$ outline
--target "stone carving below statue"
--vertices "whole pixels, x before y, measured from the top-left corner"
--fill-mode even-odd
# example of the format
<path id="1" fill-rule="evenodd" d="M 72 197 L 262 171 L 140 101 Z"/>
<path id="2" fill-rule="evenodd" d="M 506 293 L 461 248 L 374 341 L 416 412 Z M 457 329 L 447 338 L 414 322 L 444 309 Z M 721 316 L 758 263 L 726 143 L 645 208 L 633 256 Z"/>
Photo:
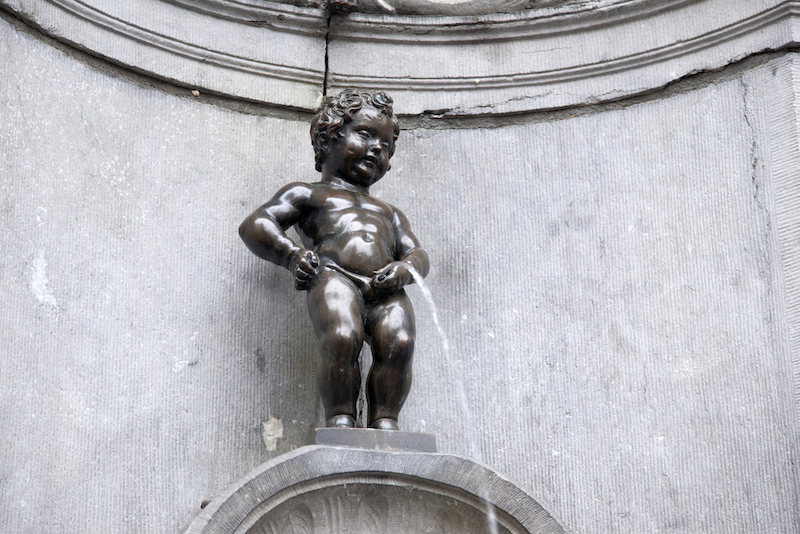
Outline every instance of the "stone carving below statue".
<path id="1" fill-rule="evenodd" d="M 478 503 L 470 504 L 451 497 L 416 488 L 412 485 L 390 486 L 379 486 L 369 481 L 361 482 L 352 479 L 349 483 L 312 491 L 274 508 L 248 530 L 245 534 L 265 534 L 271 530 L 285 534 L 311 534 L 315 532 L 375 534 L 388 534 L 392 533 L 415 534 L 432 533 L 441 534 L 483 534 L 487 533 L 487 515 Z M 507 534 L 520 531 L 498 526 L 498 534 Z M 328 515 L 330 510 L 336 510 L 335 514 Z"/>
<path id="2" fill-rule="evenodd" d="M 484 534 L 496 527 L 497 534 L 564 534 L 563 529 L 542 506 L 518 488 L 488 469 L 465 459 L 443 454 L 377 451 L 316 446 L 307 446 L 277 458 L 243 477 L 205 508 L 185 534 L 341 534 L 348 533 L 371 534 Z"/>

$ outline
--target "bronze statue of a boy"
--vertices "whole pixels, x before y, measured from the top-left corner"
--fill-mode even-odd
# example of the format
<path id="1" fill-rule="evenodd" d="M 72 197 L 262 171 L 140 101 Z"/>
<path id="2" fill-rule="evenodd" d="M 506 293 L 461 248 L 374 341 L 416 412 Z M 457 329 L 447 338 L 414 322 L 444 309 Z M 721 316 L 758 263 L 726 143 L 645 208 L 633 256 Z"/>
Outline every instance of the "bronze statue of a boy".
<path id="1" fill-rule="evenodd" d="M 259 257 L 286 268 L 293 273 L 297 290 L 306 290 L 309 314 L 321 347 L 321 357 L 317 377 L 328 426 L 354 427 L 361 376 L 358 358 L 365 339 L 372 346 L 373 364 L 367 379 L 368 424 L 371 428 L 397 430 L 398 415 L 410 389 L 412 374 L 411 367 L 415 337 L 415 320 L 412 306 L 403 288 L 414 281 L 412 270 L 426 277 L 430 260 L 412 232 L 405 216 L 396 208 L 369 195 L 369 188 L 389 170 L 399 129 L 392 107 L 392 99 L 385 93 L 348 89 L 334 97 L 326 97 L 310 127 L 317 168 L 323 175 L 318 183 L 290 183 L 246 219 L 239 228 L 240 235 L 249 249 Z M 284 232 L 295 224 L 303 246 L 289 239 Z"/>

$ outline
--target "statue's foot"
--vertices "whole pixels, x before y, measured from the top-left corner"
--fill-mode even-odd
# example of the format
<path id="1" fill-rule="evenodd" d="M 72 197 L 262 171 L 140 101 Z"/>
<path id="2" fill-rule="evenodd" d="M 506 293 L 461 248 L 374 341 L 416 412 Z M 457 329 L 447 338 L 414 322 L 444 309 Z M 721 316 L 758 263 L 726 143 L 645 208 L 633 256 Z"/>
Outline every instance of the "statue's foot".
<path id="1" fill-rule="evenodd" d="M 326 421 L 326 427 L 347 428 L 355 428 L 356 426 L 355 420 L 353 416 L 345 414 L 341 414 L 330 418 Z"/>
<path id="2" fill-rule="evenodd" d="M 374 421 L 370 424 L 370 428 L 384 430 L 399 430 L 399 427 L 397 421 L 389 418 L 379 418 Z"/>

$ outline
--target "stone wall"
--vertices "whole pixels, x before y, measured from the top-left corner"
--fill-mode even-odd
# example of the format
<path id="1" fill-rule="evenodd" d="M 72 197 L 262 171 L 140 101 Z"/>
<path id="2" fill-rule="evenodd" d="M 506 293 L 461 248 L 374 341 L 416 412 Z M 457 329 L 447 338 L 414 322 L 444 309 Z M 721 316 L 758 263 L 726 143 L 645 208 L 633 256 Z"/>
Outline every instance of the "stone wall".
<path id="1" fill-rule="evenodd" d="M 788 51 L 755 56 L 712 75 L 698 75 L 660 92 L 611 104 L 488 118 L 406 116 L 392 170 L 373 191 L 403 210 L 433 260 L 429 284 L 450 349 L 446 352 L 434 323 L 434 314 L 418 287 L 410 289 L 419 320 L 414 386 L 400 423 L 403 429 L 436 433 L 440 451 L 467 457 L 489 466 L 536 498 L 569 532 L 798 532 L 798 425 L 792 354 L 797 354 L 796 247 L 797 80 L 800 57 Z M 236 236 L 238 223 L 286 181 L 316 179 L 308 133 L 309 113 L 209 97 L 129 73 L 49 41 L 9 15 L 0 20 L 0 293 L 5 301 L 0 320 L 3 445 L 0 454 L 0 531 L 19 533 L 180 532 L 195 517 L 200 504 L 266 460 L 309 443 L 322 417 L 313 384 L 316 345 L 304 306 L 287 273 L 252 256 Z"/>

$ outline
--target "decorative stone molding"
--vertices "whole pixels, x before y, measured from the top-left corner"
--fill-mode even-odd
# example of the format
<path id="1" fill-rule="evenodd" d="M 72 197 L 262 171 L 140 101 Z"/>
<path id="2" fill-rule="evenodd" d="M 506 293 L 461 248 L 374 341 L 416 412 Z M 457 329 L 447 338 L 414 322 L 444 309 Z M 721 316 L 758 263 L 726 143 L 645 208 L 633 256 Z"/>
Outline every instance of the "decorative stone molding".
<path id="1" fill-rule="evenodd" d="M 610 101 L 656 89 L 694 72 L 718 69 L 752 54 L 797 45 L 800 32 L 800 0 L 606 0 L 571 2 L 533 2 L 530 8 L 504 13 L 462 16 L 395 15 L 363 13 L 329 17 L 323 9 L 261 0 L 140 0 L 131 3 L 112 0 L 0 0 L 0 6 L 58 39 L 132 69 L 194 89 L 311 112 L 318 105 L 326 78 L 331 92 L 350 85 L 390 90 L 400 114 L 485 115 L 526 112 Z M 475 2 L 432 2 L 442 7 L 480 4 Z"/>
<path id="2" fill-rule="evenodd" d="M 602 7 L 575 9 L 533 9 L 522 12 L 490 14 L 478 17 L 450 16 L 435 17 L 405 16 L 390 17 L 361 14 L 355 14 L 334 20 L 334 36 L 342 38 L 402 44 L 406 43 L 453 44 L 473 45 L 491 42 L 504 42 L 583 33 L 652 17 L 704 0 L 632 0 L 621 6 L 618 2 Z"/>
<path id="3" fill-rule="evenodd" d="M 138 0 L 134 2 L 120 2 L 116 0 L 0 0 L 0 5 L 55 38 L 134 70 L 187 87 L 248 100 L 307 110 L 315 109 L 321 97 L 325 66 L 325 35 L 327 20 L 325 11 L 256 0 Z"/>
<path id="4" fill-rule="evenodd" d="M 332 22 L 329 57 L 331 92 L 346 86 L 379 87 L 393 94 L 401 114 L 471 115 L 527 112 L 611 101 L 650 91 L 695 72 L 718 69 L 752 54 L 794 45 L 799 31 L 800 2 L 771 0 L 637 0 L 590 9 L 537 9 L 478 17 L 390 17 L 358 13 Z"/>
<path id="5" fill-rule="evenodd" d="M 416 452 L 392 452 L 319 446 L 307 446 L 276 458 L 238 480 L 204 509 L 184 534 L 268 534 L 358 532 L 364 534 L 405 533 L 470 534 L 488 532 L 487 521 L 494 516 L 500 534 L 555 534 L 564 532 L 563 528 L 534 500 L 517 487 L 488 469 L 468 460 L 448 455 Z"/>
<path id="6" fill-rule="evenodd" d="M 497 13 L 506 13 L 524 10 L 546 8 L 552 10 L 570 11 L 589 10 L 614 4 L 630 3 L 631 0 L 358 0 L 356 11 L 364 13 L 371 13 L 397 15 L 436 15 L 440 16 L 455 15 L 481 15 Z M 318 7 L 325 4 L 325 0 L 277 0 L 278 2 L 303 7 Z"/>

